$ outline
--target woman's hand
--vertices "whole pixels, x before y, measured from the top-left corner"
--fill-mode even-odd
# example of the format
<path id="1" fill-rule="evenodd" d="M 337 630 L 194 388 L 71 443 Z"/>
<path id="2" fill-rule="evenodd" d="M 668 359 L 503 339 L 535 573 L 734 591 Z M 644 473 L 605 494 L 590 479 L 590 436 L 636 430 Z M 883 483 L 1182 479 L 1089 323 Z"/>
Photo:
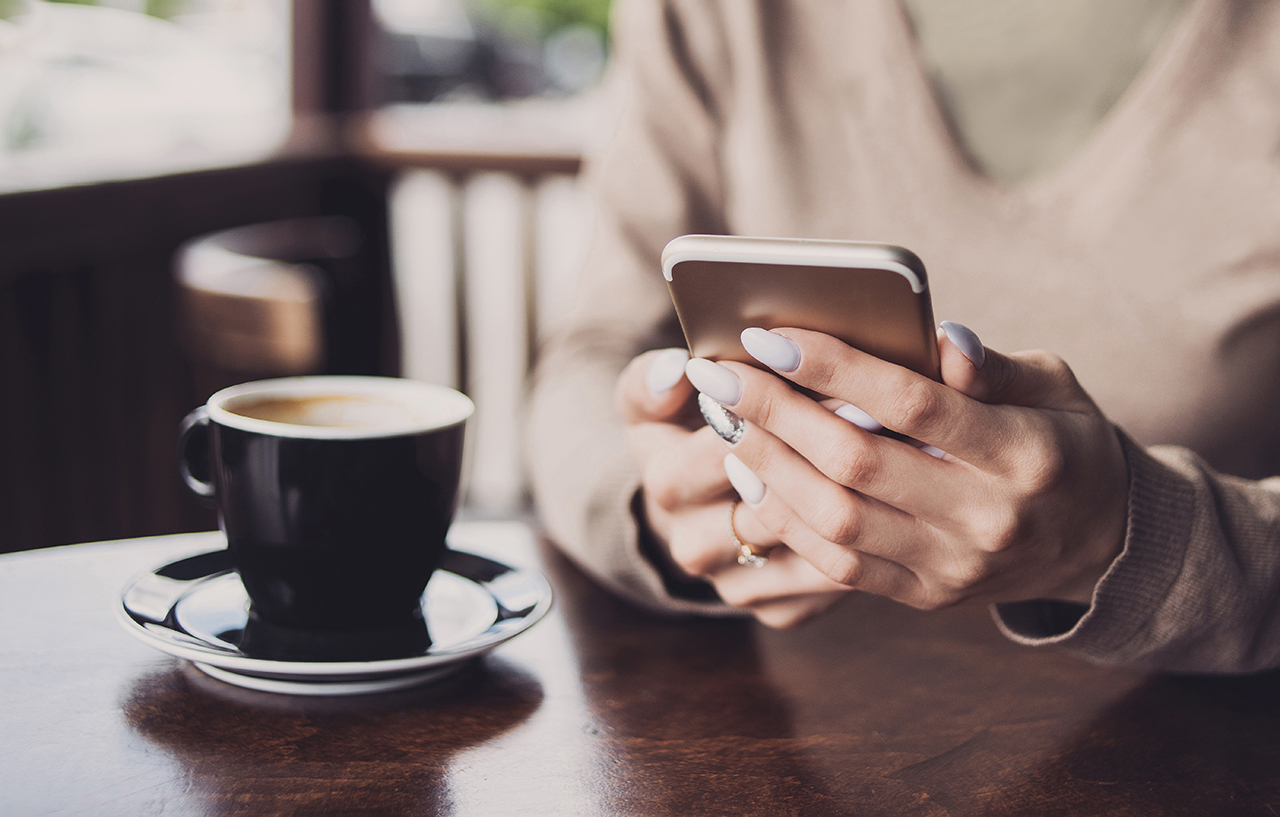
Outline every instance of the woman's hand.
<path id="1" fill-rule="evenodd" d="M 642 470 L 642 497 L 649 530 L 671 561 L 664 567 L 709 581 L 726 603 L 749 610 L 763 622 L 776 627 L 790 626 L 825 609 L 850 588 L 837 584 L 786 547 L 773 547 L 766 569 L 758 570 L 739 565 L 729 525 L 734 490 L 726 476 L 724 443 L 703 420 L 693 402 L 693 388 L 683 376 L 687 355 L 681 348 L 650 351 L 634 359 L 620 375 L 616 389 L 617 404 L 625 422 L 629 449 Z M 774 546 L 780 543 L 744 505 L 737 506 L 733 524 L 741 541 Z"/>
<path id="2" fill-rule="evenodd" d="M 840 585 L 887 596 L 917 607 L 934 609 L 969 599 L 1012 601 L 1043 598 L 1089 602 L 1095 585 L 1122 548 L 1127 516 L 1127 467 L 1116 432 L 1061 360 L 1039 351 L 1006 356 L 984 349 L 972 332 L 952 323 L 939 336 L 944 385 L 851 348 L 829 336 L 799 329 L 747 330 L 742 339 L 750 353 L 790 381 L 856 406 L 887 428 L 941 450 L 936 457 L 912 444 L 869 432 L 795 390 L 779 378 L 744 364 L 691 360 L 686 371 L 697 388 L 746 420 L 745 433 L 729 448 L 745 467 L 733 473 L 735 486 L 766 531 Z"/>

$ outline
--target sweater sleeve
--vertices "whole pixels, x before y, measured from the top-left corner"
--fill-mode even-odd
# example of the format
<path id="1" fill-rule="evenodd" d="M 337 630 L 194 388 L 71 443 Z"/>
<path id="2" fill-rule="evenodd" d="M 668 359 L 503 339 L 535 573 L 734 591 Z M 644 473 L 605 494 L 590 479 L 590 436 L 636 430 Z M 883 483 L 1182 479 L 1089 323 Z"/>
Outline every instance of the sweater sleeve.
<path id="1" fill-rule="evenodd" d="M 1144 449 L 1122 435 L 1130 468 L 1129 526 L 1123 551 L 1098 584 L 1089 607 L 1046 601 L 994 605 L 994 615 L 1001 630 L 1014 641 L 1031 646 L 1055 646 L 1096 662 L 1178 672 L 1251 672 L 1280 665 L 1280 477 L 1254 482 L 1217 474 L 1192 452 L 1171 446 Z"/>
<path id="2" fill-rule="evenodd" d="M 611 87 L 622 95 L 616 133 L 603 153 L 589 160 L 587 176 L 598 207 L 595 233 L 579 286 L 578 302 L 564 323 L 554 329 L 541 350 L 533 380 L 526 438 L 533 490 L 546 531 L 561 550 L 595 578 L 625 597 L 656 610 L 716 615 L 729 612 L 705 583 L 679 583 L 646 540 L 633 508 L 639 507 L 640 474 L 626 447 L 622 423 L 614 401 L 615 381 L 629 360 L 644 350 L 684 345 L 661 272 L 660 254 L 669 239 L 687 232 L 723 233 L 716 118 L 707 88 L 718 65 L 716 24 L 693 4 L 686 15 L 667 4 L 645 0 L 615 5 L 615 49 Z"/>

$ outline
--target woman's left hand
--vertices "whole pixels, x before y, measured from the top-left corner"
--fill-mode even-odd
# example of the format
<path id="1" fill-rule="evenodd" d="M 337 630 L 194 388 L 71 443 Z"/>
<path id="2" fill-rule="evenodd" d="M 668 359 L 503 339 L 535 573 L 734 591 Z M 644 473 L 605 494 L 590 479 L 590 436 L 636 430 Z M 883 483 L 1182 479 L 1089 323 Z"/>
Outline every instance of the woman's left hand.
<path id="1" fill-rule="evenodd" d="M 837 400 L 819 404 L 769 373 L 737 362 L 690 361 L 687 373 L 694 386 L 747 421 L 744 435 L 728 448 L 745 468 L 728 465 L 731 479 L 756 519 L 774 536 L 839 584 L 893 598 L 919 608 L 935 609 L 973 598 L 990 602 L 1049 598 L 1089 603 L 1095 585 L 1122 548 L 1127 520 L 1128 469 L 1116 431 L 1060 359 L 1039 351 L 1004 355 L 985 349 L 966 328 L 950 323 L 939 335 L 943 384 L 861 352 L 827 335 L 799 329 L 746 330 L 743 342 L 752 354 L 788 380 Z M 843 400 L 888 428 L 935 448 L 934 455 L 908 443 L 870 432 L 843 417 L 859 414 L 852 408 L 835 413 Z"/>

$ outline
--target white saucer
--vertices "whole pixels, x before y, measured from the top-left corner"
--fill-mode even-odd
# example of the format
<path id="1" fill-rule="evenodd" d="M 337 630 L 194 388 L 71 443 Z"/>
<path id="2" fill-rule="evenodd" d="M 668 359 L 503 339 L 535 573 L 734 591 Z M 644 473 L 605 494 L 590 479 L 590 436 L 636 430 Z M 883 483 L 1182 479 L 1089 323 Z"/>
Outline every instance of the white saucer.
<path id="1" fill-rule="evenodd" d="M 450 550 L 423 595 L 423 612 L 433 643 L 421 652 L 399 658 L 372 661 L 314 662 L 271 660 L 252 657 L 240 651 L 237 644 L 248 617 L 248 599 L 224 549 L 177 560 L 136 576 L 122 590 L 117 613 L 123 625 L 134 635 L 162 652 L 188 660 L 211 677 L 249 689 L 303 695 L 352 695 L 395 690 L 440 679 L 464 667 L 467 662 L 528 629 L 545 615 L 552 602 L 551 589 L 539 572 L 515 568 L 475 554 Z"/>

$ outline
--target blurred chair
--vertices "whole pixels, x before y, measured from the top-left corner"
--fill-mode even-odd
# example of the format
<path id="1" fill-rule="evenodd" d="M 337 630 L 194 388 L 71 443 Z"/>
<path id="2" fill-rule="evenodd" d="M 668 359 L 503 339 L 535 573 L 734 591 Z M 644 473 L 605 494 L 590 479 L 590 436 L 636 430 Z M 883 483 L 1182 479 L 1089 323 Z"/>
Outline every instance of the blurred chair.
<path id="1" fill-rule="evenodd" d="M 348 305 L 343 301 L 358 273 L 361 235 L 354 221 L 345 217 L 318 217 L 275 221 L 230 229 L 199 237 L 181 247 L 174 262 L 180 301 L 180 334 L 194 367 L 197 389 L 203 394 L 233 383 L 262 378 L 351 370 L 343 345 L 360 339 L 336 337 L 336 326 Z"/>

